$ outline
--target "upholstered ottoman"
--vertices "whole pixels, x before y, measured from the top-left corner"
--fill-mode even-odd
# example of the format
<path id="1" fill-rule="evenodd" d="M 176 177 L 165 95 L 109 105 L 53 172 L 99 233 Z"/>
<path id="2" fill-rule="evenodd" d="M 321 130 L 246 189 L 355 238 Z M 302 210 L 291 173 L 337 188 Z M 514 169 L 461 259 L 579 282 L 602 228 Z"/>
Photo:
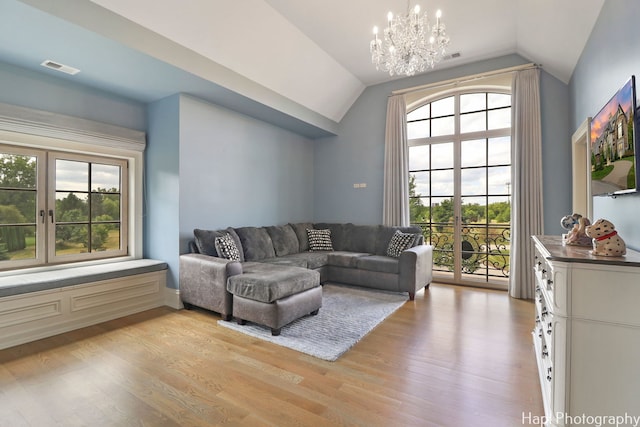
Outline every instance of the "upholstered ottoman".
<path id="1" fill-rule="evenodd" d="M 309 314 L 316 315 L 322 305 L 322 288 L 320 284 L 320 273 L 304 268 L 252 262 L 245 262 L 243 266 L 243 273 L 229 278 L 227 282 L 227 289 L 233 296 L 233 315 L 239 324 L 244 324 L 248 321 L 267 326 L 271 328 L 272 335 L 279 335 L 282 327 L 299 318 Z"/>

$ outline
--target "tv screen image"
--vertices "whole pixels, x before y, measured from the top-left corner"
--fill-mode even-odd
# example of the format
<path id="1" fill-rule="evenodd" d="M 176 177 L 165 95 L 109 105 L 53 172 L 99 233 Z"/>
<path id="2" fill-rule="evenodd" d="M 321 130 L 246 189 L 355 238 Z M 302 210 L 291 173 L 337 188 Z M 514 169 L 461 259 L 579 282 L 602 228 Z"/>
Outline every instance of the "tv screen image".
<path id="1" fill-rule="evenodd" d="M 635 155 L 637 148 L 635 126 L 636 100 L 635 79 L 632 75 L 629 80 L 624 84 L 598 113 L 593 119 L 591 125 L 591 191 L 593 196 L 621 194 L 635 192 L 637 188 L 636 173 L 637 164 Z"/>

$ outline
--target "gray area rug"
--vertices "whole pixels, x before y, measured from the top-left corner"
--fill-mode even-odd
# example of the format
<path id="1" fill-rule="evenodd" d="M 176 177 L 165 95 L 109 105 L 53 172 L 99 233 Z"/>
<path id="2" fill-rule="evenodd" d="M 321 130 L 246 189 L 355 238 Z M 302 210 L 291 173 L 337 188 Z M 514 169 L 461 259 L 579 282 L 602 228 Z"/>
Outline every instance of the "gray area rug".
<path id="1" fill-rule="evenodd" d="M 403 294 L 328 284 L 323 286 L 323 305 L 317 316 L 306 316 L 283 327 L 280 336 L 272 336 L 269 328 L 251 323 L 241 326 L 234 322 L 219 320 L 219 325 L 328 361 L 335 361 L 386 318 L 399 308 L 408 300 L 408 296 Z"/>

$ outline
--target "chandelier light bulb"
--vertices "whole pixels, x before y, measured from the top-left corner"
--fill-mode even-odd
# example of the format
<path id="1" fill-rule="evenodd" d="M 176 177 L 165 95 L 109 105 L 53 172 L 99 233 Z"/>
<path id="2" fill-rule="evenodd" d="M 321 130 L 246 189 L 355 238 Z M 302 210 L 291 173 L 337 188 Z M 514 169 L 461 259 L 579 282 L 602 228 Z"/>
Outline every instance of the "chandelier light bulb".
<path id="1" fill-rule="evenodd" d="M 373 33 L 374 37 L 370 44 L 371 59 L 377 70 L 385 71 L 392 75 L 405 75 L 409 76 L 426 71 L 442 60 L 450 41 L 445 30 L 445 25 L 441 23 L 442 10 L 437 10 L 435 23 L 429 20 L 426 12 L 421 12 L 420 6 L 416 4 L 412 10 L 408 3 L 406 14 L 399 14 L 395 15 L 390 11 L 387 16 L 388 25 L 378 38 L 378 27 L 374 27 Z"/>

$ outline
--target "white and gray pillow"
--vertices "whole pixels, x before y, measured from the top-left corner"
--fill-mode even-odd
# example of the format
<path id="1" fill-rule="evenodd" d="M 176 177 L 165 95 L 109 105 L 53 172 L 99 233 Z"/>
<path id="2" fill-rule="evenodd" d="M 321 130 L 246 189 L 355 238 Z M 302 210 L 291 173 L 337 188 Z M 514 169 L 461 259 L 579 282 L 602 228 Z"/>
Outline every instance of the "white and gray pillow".
<path id="1" fill-rule="evenodd" d="M 413 243 L 415 239 L 415 234 L 403 233 L 397 229 L 391 239 L 388 246 L 387 251 L 387 256 L 392 257 L 399 257 L 402 252 L 407 249 L 413 246 Z"/>
<path id="2" fill-rule="evenodd" d="M 310 251 L 334 251 L 331 239 L 331 230 L 327 229 L 307 229 Z"/>
<path id="3" fill-rule="evenodd" d="M 235 261 L 240 261 L 240 254 L 239 250 L 230 234 L 228 233 L 224 235 L 215 238 L 215 247 L 219 257 Z"/>

